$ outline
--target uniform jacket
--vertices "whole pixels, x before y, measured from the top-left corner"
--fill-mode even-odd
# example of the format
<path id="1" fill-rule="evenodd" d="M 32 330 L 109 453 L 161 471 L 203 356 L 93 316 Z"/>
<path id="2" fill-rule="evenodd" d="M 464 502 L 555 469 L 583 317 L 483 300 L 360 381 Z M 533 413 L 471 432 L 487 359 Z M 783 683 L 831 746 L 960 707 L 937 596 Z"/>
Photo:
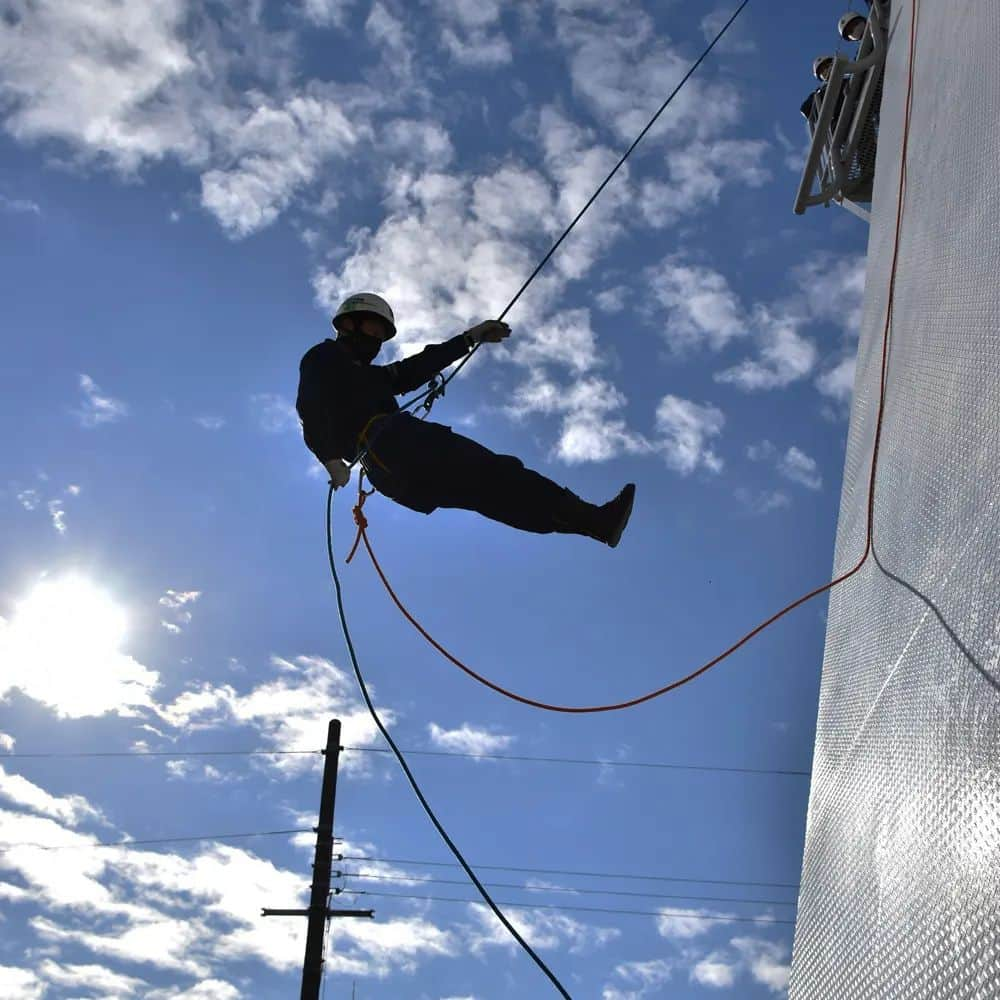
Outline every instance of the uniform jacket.
<path id="1" fill-rule="evenodd" d="M 305 443 L 323 464 L 335 458 L 353 462 L 359 450 L 359 436 L 374 416 L 396 412 L 399 408 L 395 396 L 417 390 L 450 364 L 467 354 L 469 349 L 465 336 L 461 334 L 441 344 L 429 346 L 412 356 L 385 366 L 365 364 L 354 358 L 345 343 L 327 339 L 308 350 L 300 364 L 300 378 L 296 406 L 302 424 Z"/>

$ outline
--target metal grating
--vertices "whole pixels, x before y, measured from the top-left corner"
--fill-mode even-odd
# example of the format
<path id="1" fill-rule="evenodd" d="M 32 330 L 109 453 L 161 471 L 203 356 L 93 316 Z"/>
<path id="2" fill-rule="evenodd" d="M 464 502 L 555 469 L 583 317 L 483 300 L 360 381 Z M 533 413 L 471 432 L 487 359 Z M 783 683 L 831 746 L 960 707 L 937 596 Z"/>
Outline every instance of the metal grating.
<path id="1" fill-rule="evenodd" d="M 996 56 L 1000 11 L 997 0 L 919 1 L 907 183 L 895 298 L 886 412 L 876 492 L 875 557 L 831 595 L 790 991 L 790 1000 L 979 1000 L 1000 997 L 1000 311 L 1000 66 Z M 880 355 L 895 224 L 912 0 L 893 4 L 872 212 L 866 295 L 835 557 L 836 574 L 852 566 L 864 549 L 868 479 L 879 390 Z"/>

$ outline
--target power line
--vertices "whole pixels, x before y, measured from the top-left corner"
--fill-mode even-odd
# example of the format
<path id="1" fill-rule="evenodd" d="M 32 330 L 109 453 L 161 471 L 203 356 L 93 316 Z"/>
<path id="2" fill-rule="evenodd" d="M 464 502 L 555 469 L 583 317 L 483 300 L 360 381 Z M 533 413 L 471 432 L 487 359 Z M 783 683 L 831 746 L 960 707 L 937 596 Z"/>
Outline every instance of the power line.
<path id="1" fill-rule="evenodd" d="M 48 845 L 30 842 L 0 843 L 0 852 L 7 851 L 17 848 L 27 847 L 50 851 L 69 850 L 79 850 L 121 848 L 126 849 L 163 844 L 221 840 L 242 839 L 287 835 L 313 832 L 312 828 L 296 828 L 290 829 L 222 834 L 202 835 L 118 841 L 114 842 L 96 842 L 81 844 Z"/>
<path id="2" fill-rule="evenodd" d="M 732 922 L 750 923 L 760 925 L 787 925 L 794 926 L 795 920 L 764 917 L 745 917 L 730 915 L 704 915 L 700 913 L 682 910 L 663 910 L 647 911 L 626 909 L 548 904 L 533 904 L 504 901 L 499 905 L 515 908 L 539 910 L 583 912 L 657 917 L 668 916 L 727 923 Z M 480 900 L 464 898 L 415 895 L 391 893 L 379 891 L 345 890 L 356 895 L 438 902 L 448 902 L 483 905 Z"/>
<path id="3" fill-rule="evenodd" d="M 462 759 L 600 766 L 614 768 L 657 769 L 809 777 L 811 772 L 807 770 L 747 767 L 650 761 L 626 761 L 598 758 L 553 757 L 547 756 L 408 749 L 402 751 L 410 756 L 447 757 Z M 15 753 L 0 755 L 0 762 L 7 760 L 168 757 L 172 758 L 305 755 L 322 755 L 322 749 L 256 750 L 159 751 L 112 751 Z M 345 746 L 341 749 L 346 752 L 392 754 L 388 748 Z"/>
<path id="4" fill-rule="evenodd" d="M 477 864 L 476 869 L 534 874 L 573 876 L 587 878 L 602 878 L 645 881 L 658 881 L 703 884 L 798 889 L 799 883 L 718 879 L 625 873 L 601 872 Z M 358 862 L 356 861 L 435 867 L 460 867 L 452 863 L 422 860 L 391 858 L 383 858 L 361 855 L 338 855 L 335 860 Z"/>
<path id="5" fill-rule="evenodd" d="M 684 770 L 810 777 L 811 772 L 806 770 L 778 769 L 674 763 L 670 762 L 623 761 L 595 758 L 581 758 L 483 753 L 467 753 L 451 751 L 405 750 L 409 755 L 521 762 L 533 762 L 575 765 L 597 765 L 609 767 Z M 388 749 L 373 747 L 344 747 L 344 751 L 378 753 L 389 753 Z"/>
<path id="6" fill-rule="evenodd" d="M 564 893 L 601 896 L 605 895 L 646 898 L 694 900 L 709 902 L 729 902 L 759 905 L 797 906 L 797 902 L 793 900 L 763 899 L 744 898 L 731 896 L 709 896 L 655 893 L 607 889 L 594 889 L 559 886 L 534 886 L 525 884 L 498 882 L 487 882 L 487 887 L 521 890 L 527 892 L 552 893 Z M 335 877 L 397 881 L 402 882 L 427 883 L 453 885 L 467 885 L 465 881 L 459 880 L 417 877 L 354 872 L 335 873 Z"/>
<path id="7" fill-rule="evenodd" d="M 322 749 L 306 750 L 297 749 L 287 750 L 255 750 L 172 751 L 129 751 L 45 752 L 15 753 L 0 755 L 0 763 L 4 760 L 33 759 L 63 759 L 169 757 L 175 758 L 194 757 L 242 756 L 322 755 Z"/>

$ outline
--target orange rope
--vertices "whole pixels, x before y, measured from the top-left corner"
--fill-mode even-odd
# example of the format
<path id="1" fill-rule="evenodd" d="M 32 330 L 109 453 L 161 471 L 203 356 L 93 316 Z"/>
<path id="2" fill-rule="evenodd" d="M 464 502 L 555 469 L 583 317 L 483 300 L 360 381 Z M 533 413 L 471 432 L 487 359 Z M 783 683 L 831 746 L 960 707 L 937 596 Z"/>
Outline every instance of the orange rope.
<path id="1" fill-rule="evenodd" d="M 358 539 L 363 540 L 370 558 L 386 590 L 403 615 L 436 650 L 476 681 L 514 701 L 543 710 L 573 714 L 585 714 L 615 711 L 636 706 L 659 697 L 688 683 L 718 664 L 775 622 L 794 609 L 852 577 L 864 566 L 871 552 L 873 540 L 876 478 L 886 398 L 888 353 L 898 261 L 906 177 L 906 165 L 911 116 L 916 24 L 918 0 L 914 0 L 910 32 L 909 62 L 895 234 L 882 347 L 879 401 L 869 483 L 866 541 L 864 552 L 856 564 L 840 576 L 800 597 L 761 623 L 717 656 L 683 677 L 653 691 L 618 703 L 590 706 L 563 706 L 532 699 L 507 689 L 483 676 L 465 664 L 434 639 L 406 608 L 391 586 L 375 555 L 367 534 L 368 523 L 361 510 L 369 493 L 364 493 L 359 480 L 359 501 L 353 510 L 359 532 L 351 556 L 357 548 Z"/>

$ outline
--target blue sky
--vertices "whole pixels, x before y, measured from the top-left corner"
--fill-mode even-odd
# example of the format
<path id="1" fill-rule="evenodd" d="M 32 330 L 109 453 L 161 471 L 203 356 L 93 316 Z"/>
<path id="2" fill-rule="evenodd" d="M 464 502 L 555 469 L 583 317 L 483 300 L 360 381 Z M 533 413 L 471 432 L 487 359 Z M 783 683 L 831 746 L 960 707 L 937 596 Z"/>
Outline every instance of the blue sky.
<path id="1" fill-rule="evenodd" d="M 310 0 L 268 5 L 10 2 L 0 25 L 0 174 L 5 350 L 0 411 L 8 431 L 0 477 L 0 842 L 1 892 L 0 992 L 7 997 L 280 998 L 297 989 L 305 922 L 258 918 L 259 908 L 306 905 L 312 835 L 100 850 L 95 842 L 309 827 L 315 820 L 321 761 L 309 756 L 17 759 L 17 753 L 320 748 L 330 717 L 344 719 L 346 745 L 381 747 L 350 677 L 323 549 L 324 478 L 302 443 L 292 408 L 300 355 L 327 334 L 330 310 L 347 291 L 377 289 L 395 305 L 403 354 L 497 314 L 721 22 L 728 9 L 692 4 L 545 2 Z M 600 502 L 635 480 L 636 513 L 617 551 L 577 537 L 525 535 L 456 510 L 423 517 L 375 497 L 368 505 L 372 541 L 399 592 L 437 637 L 482 672 L 531 697 L 573 704 L 623 700 L 684 674 L 830 573 L 864 268 L 865 226 L 838 209 L 793 216 L 812 56 L 835 48 L 839 4 L 754 3 L 510 315 L 511 341 L 479 351 L 433 416 Z M 796 884 L 809 784 L 800 776 L 425 757 L 412 764 L 447 827 L 472 861 L 548 872 L 488 872 L 499 900 L 651 911 L 659 916 L 518 908 L 510 913 L 576 998 L 783 996 L 794 906 L 655 897 L 657 892 L 795 901 L 789 888 L 656 882 L 648 876 Z M 823 598 L 793 614 L 694 684 L 629 712 L 577 717 L 546 714 L 505 701 L 461 676 L 402 622 L 362 555 L 343 575 L 360 662 L 401 745 L 409 749 L 801 770 L 810 766 L 826 609 Z M 376 907 L 377 920 L 334 922 L 327 995 L 461 1000 L 553 995 L 537 970 L 475 904 L 343 895 L 340 901 Z M 344 754 L 336 831 L 355 856 L 450 861 L 391 760 L 381 753 Z M 414 880 L 461 877 L 457 869 L 361 863 L 345 887 L 472 900 L 469 887 Z M 347 493 L 335 502 L 335 543 L 341 558 L 353 535 Z M 631 880 L 555 875 L 554 869 L 645 876 Z"/>

